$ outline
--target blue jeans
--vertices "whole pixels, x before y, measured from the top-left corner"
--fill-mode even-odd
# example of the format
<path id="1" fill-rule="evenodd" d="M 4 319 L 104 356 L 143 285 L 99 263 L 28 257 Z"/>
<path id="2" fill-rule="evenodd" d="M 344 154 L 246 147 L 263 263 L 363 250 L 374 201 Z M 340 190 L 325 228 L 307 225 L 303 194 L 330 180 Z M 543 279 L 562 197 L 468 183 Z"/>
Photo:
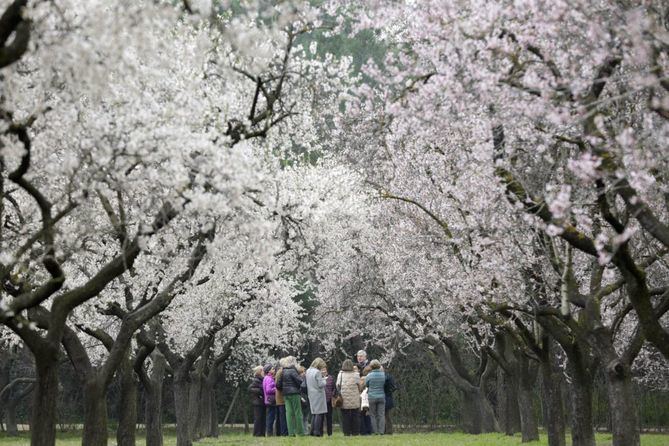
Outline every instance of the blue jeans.
<path id="1" fill-rule="evenodd" d="M 385 397 L 377 398 L 373 398 L 369 397 L 369 412 L 371 419 L 372 432 L 375 434 L 384 434 L 385 430 Z"/>
<path id="2" fill-rule="evenodd" d="M 288 436 L 288 431 L 286 413 L 286 405 L 278 405 L 278 421 L 279 427 L 278 434 L 281 436 Z"/>
<path id="3" fill-rule="evenodd" d="M 277 418 L 277 406 L 266 406 L 267 411 L 266 416 L 266 428 L 267 436 L 271 436 L 274 435 L 274 425 Z"/>
<path id="4" fill-rule="evenodd" d="M 360 435 L 370 435 L 373 433 L 372 428 L 371 419 L 369 415 L 365 415 L 361 410 L 360 415 Z"/>

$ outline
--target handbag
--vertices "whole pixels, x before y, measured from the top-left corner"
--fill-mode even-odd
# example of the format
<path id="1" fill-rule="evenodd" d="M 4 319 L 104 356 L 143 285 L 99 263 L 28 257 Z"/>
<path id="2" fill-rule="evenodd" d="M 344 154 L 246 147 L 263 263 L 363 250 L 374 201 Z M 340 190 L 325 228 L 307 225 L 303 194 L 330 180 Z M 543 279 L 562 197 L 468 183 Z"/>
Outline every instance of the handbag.
<path id="1" fill-rule="evenodd" d="M 341 379 L 342 377 L 341 372 L 338 377 L 339 378 L 334 390 L 334 394 L 332 400 L 332 406 L 336 408 L 341 408 L 343 405 L 343 397 L 341 394 L 341 389 L 340 391 L 341 383 Z"/>

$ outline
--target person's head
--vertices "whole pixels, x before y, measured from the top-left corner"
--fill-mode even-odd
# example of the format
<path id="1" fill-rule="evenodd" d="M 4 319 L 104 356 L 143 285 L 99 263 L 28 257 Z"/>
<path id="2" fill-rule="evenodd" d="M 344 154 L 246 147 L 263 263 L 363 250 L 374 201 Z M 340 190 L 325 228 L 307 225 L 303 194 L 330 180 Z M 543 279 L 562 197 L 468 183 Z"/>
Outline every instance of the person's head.
<path id="1" fill-rule="evenodd" d="M 279 360 L 279 367 L 281 368 L 288 367 L 288 357 L 284 357 Z"/>
<path id="2" fill-rule="evenodd" d="M 254 376 L 263 376 L 263 367 L 259 365 L 260 366 L 257 366 L 252 369 L 254 374 Z"/>
<path id="3" fill-rule="evenodd" d="M 272 364 L 269 363 L 264 366 L 263 371 L 265 375 L 273 375 L 274 373 L 274 368 Z"/>
<path id="4" fill-rule="evenodd" d="M 356 355 L 357 359 L 358 362 L 361 363 L 365 362 L 367 358 L 367 353 L 363 350 L 359 350 Z"/>
<path id="5" fill-rule="evenodd" d="M 297 368 L 297 361 L 296 357 L 292 356 L 288 356 L 283 359 L 285 359 L 285 363 L 284 367 L 293 367 Z"/>
<path id="6" fill-rule="evenodd" d="M 299 374 L 302 375 L 305 373 L 305 368 L 302 366 L 298 366 L 297 369 Z"/>
<path id="7" fill-rule="evenodd" d="M 365 367 L 364 368 L 362 372 L 362 376 L 366 376 L 372 370 L 370 366 L 369 365 Z"/>
<path id="8" fill-rule="evenodd" d="M 375 359 L 369 363 L 369 367 L 373 370 L 377 370 L 381 368 L 381 364 L 379 360 Z"/>
<path id="9" fill-rule="evenodd" d="M 311 367 L 318 369 L 322 371 L 326 369 L 327 367 L 325 362 L 322 358 L 318 357 L 311 363 Z"/>
<path id="10" fill-rule="evenodd" d="M 354 370 L 354 366 L 352 361 L 349 359 L 347 359 L 343 361 L 341 369 L 343 371 L 352 371 Z"/>

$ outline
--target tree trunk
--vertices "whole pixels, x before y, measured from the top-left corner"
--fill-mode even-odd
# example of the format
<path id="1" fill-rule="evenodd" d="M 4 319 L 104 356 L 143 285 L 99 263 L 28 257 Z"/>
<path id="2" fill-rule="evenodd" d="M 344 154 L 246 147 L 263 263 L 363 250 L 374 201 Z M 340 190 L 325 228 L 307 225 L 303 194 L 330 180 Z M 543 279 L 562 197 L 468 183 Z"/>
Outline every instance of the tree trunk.
<path id="1" fill-rule="evenodd" d="M 511 436 L 520 431 L 520 418 L 518 402 L 516 381 L 513 376 L 506 373 L 501 366 L 498 370 L 498 380 L 497 391 L 498 419 L 501 428 L 505 434 Z"/>
<path id="2" fill-rule="evenodd" d="M 146 401 L 145 414 L 146 436 L 146 446 L 163 446 L 162 423 L 162 400 L 163 384 L 166 362 L 162 354 L 157 349 L 151 354 L 152 368 L 151 374 L 149 377 L 149 382 L 145 382 Z"/>
<path id="3" fill-rule="evenodd" d="M 209 393 L 209 400 L 210 410 L 209 408 L 210 417 L 209 428 L 206 436 L 209 437 L 217 438 L 220 434 L 218 422 L 218 407 L 216 397 L 216 385 L 217 371 L 215 366 L 210 372 L 207 378 L 207 386 Z"/>
<path id="4" fill-rule="evenodd" d="M 551 345 L 551 350 L 541 363 L 543 404 L 545 419 L 544 423 L 546 428 L 548 439 L 548 446 L 566 446 L 565 432 L 566 428 L 562 400 L 562 386 L 560 374 L 556 373 L 554 362 L 555 356 L 552 352 L 553 345 Z M 548 339 L 543 342 L 550 342 Z"/>
<path id="5" fill-rule="evenodd" d="M 146 405 L 145 410 L 146 442 L 146 446 L 163 446 L 162 425 L 162 418 L 161 414 L 162 410 L 162 382 L 158 387 L 145 388 Z"/>
<path id="6" fill-rule="evenodd" d="M 464 412 L 463 427 L 466 433 L 479 434 L 485 432 L 494 432 L 498 430 L 497 422 L 491 404 L 481 390 L 479 389 L 472 392 L 463 392 L 463 414 Z"/>
<path id="7" fill-rule="evenodd" d="M 211 407 L 210 412 L 211 418 L 210 416 L 209 432 L 207 433 L 207 437 L 217 438 L 220 434 L 219 423 L 218 409 L 216 397 L 215 393 L 212 393 L 210 400 L 210 405 Z M 215 392 L 215 389 L 212 390 Z"/>
<path id="8" fill-rule="evenodd" d="M 203 438 L 208 435 L 211 429 L 212 411 L 211 404 L 212 406 L 212 394 L 214 390 L 209 384 L 205 374 L 202 380 L 200 389 L 201 389 L 200 405 L 199 414 L 200 418 L 198 424 L 198 438 Z"/>
<path id="9" fill-rule="evenodd" d="M 202 402 L 201 399 L 202 392 L 201 385 L 201 377 L 196 373 L 191 376 L 191 379 L 189 385 L 189 395 L 188 418 L 190 437 L 193 442 L 199 439 L 199 433 L 200 427 Z"/>
<path id="10" fill-rule="evenodd" d="M 533 406 L 533 387 L 522 382 L 520 382 L 517 403 L 519 408 L 521 423 L 521 434 L 523 443 L 539 440 L 538 424 Z"/>
<path id="11" fill-rule="evenodd" d="M 107 446 L 108 442 L 106 387 L 96 372 L 91 372 L 84 382 L 84 425 L 82 443 L 83 446 Z"/>
<path id="12" fill-rule="evenodd" d="M 193 441 L 203 438 L 208 430 L 210 419 L 211 417 L 208 410 L 208 396 L 205 389 L 204 376 L 198 371 L 191 375 L 189 399 L 189 426 L 191 437 Z"/>
<path id="13" fill-rule="evenodd" d="M 192 442 L 190 428 L 189 397 L 190 387 L 188 377 L 182 376 L 175 374 L 173 383 L 175 403 L 176 426 L 177 434 L 177 446 L 192 446 Z"/>
<path id="14" fill-rule="evenodd" d="M 572 417 L 571 421 L 572 433 L 572 446 L 595 446 L 595 440 L 592 409 L 592 391 L 593 379 L 590 374 L 571 365 L 570 370 L 572 377 L 572 388 L 571 395 Z"/>
<path id="15" fill-rule="evenodd" d="M 607 379 L 607 389 L 608 393 L 612 427 L 613 439 L 613 446 L 639 446 L 640 440 L 639 424 L 635 404 L 636 399 L 632 388 L 631 373 L 629 367 L 618 361 L 614 361 L 608 366 L 606 371 Z"/>
<path id="16" fill-rule="evenodd" d="M 518 397 L 517 402 L 520 414 L 522 442 L 539 441 L 538 425 L 534 409 L 533 396 L 537 373 L 536 365 L 527 358 L 521 353 L 518 358 L 519 377 L 518 386 Z"/>
<path id="17" fill-rule="evenodd" d="M 37 382 L 32 410 L 31 427 L 31 446 L 55 446 L 57 399 L 58 401 L 58 371 L 57 352 L 51 351 L 44 352 L 36 351 L 35 355 Z"/>
<path id="18" fill-rule="evenodd" d="M 137 406 L 137 380 L 135 376 L 130 358 L 126 356 L 119 370 L 120 380 L 120 389 L 119 420 L 116 436 L 118 446 L 136 446 Z"/>

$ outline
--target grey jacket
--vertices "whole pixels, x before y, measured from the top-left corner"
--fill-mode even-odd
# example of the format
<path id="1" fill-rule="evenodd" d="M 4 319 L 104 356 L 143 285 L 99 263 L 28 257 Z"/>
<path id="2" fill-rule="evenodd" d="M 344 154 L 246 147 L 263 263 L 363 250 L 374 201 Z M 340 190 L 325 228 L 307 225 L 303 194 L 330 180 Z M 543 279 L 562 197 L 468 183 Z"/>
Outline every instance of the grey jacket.
<path id="1" fill-rule="evenodd" d="M 306 371 L 306 382 L 311 412 L 313 414 L 323 414 L 327 413 L 327 408 L 325 390 L 326 378 L 322 376 L 321 371 L 315 368 L 311 367 Z"/>

